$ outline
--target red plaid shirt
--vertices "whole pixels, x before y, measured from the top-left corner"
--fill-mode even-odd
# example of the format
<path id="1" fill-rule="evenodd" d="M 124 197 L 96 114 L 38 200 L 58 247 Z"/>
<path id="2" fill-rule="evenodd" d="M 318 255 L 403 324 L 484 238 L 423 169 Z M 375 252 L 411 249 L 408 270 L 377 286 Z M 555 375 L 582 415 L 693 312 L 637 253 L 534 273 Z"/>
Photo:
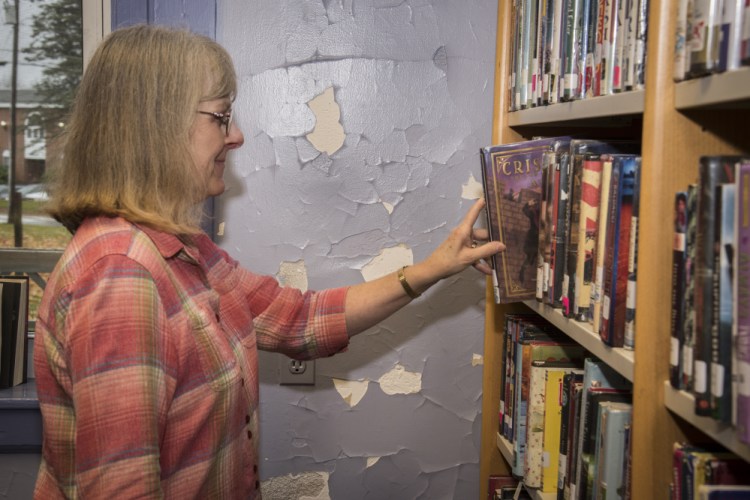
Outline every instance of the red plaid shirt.
<path id="1" fill-rule="evenodd" d="M 202 234 L 189 245 L 172 235 L 137 226 L 119 218 L 93 218 L 79 228 L 47 284 L 37 320 L 34 361 L 44 431 L 43 456 L 35 492 L 35 498 L 81 497 L 88 498 L 259 498 L 257 474 L 258 384 L 257 349 L 283 352 L 300 360 L 333 355 L 348 345 L 344 311 L 346 287 L 315 293 L 280 287 L 274 278 L 251 274 Z"/>

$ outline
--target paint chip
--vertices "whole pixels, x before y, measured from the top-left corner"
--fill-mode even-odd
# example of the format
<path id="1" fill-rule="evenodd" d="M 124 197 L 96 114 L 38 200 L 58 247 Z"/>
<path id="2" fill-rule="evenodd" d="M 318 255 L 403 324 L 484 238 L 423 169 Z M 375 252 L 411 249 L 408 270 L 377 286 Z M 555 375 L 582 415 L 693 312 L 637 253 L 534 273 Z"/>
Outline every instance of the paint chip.
<path id="1" fill-rule="evenodd" d="M 217 232 L 217 236 L 224 236 L 225 228 L 225 222 L 222 222 L 218 224 Z"/>
<path id="2" fill-rule="evenodd" d="M 476 180 L 471 173 L 466 183 L 462 185 L 462 199 L 474 200 L 478 199 L 483 198 L 483 187 L 481 183 Z"/>
<path id="3" fill-rule="evenodd" d="M 302 292 L 306 292 L 308 288 L 308 281 L 306 268 L 304 260 L 300 260 L 295 262 L 281 262 L 279 270 L 277 274 L 277 279 L 281 285 L 296 288 Z"/>
<path id="4" fill-rule="evenodd" d="M 344 143 L 345 137 L 344 129 L 339 122 L 340 116 L 340 109 L 334 98 L 334 94 L 333 87 L 329 87 L 325 91 L 308 102 L 309 106 L 316 118 L 316 123 L 312 132 L 306 136 L 308 140 L 317 150 L 327 153 L 331 155 L 340 149 Z"/>
<path id="5" fill-rule="evenodd" d="M 389 395 L 404 394 L 412 394 L 419 393 L 421 389 L 421 381 L 422 373 L 408 372 L 402 365 L 397 365 L 394 369 L 382 376 L 378 381 L 383 392 Z"/>
<path id="6" fill-rule="evenodd" d="M 368 457 L 366 463 L 366 468 L 369 468 L 373 466 L 379 461 L 381 457 Z"/>
<path id="7" fill-rule="evenodd" d="M 333 382 L 336 389 L 343 399 L 350 407 L 354 407 L 362 400 L 369 386 L 369 381 L 366 380 L 362 381 L 354 381 L 332 378 Z"/>
<path id="8" fill-rule="evenodd" d="M 369 262 L 363 266 L 361 273 L 365 281 L 370 281 L 386 275 L 405 265 L 412 265 L 414 261 L 412 250 L 403 244 L 397 246 L 384 249 L 375 257 Z"/>
<path id="9" fill-rule="evenodd" d="M 474 353 L 472 357 L 472 366 L 477 367 L 475 366 L 482 365 L 483 365 L 484 361 L 484 359 L 482 355 Z"/>

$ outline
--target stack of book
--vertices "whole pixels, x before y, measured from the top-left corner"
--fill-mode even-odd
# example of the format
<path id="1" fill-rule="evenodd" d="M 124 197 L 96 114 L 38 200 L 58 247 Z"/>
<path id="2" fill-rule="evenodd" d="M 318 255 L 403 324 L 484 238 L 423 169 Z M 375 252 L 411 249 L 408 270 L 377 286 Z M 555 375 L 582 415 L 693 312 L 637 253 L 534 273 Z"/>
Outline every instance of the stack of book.
<path id="1" fill-rule="evenodd" d="M 750 291 L 750 158 L 737 156 L 705 156 L 700 159 L 698 182 L 675 194 L 672 281 L 670 383 L 674 388 L 692 393 L 695 398 L 695 413 L 736 427 L 739 439 L 750 445 L 750 381 L 747 376 L 750 365 L 750 310 L 748 304 Z"/>
<path id="2" fill-rule="evenodd" d="M 483 179 L 490 238 L 505 243 L 507 250 L 493 258 L 495 303 L 503 303 L 534 299 L 561 310 L 565 316 L 588 324 L 611 347 L 634 348 L 635 305 L 640 165 L 639 144 L 625 141 L 605 141 L 551 137 L 483 148 L 481 152 Z"/>
<path id="3" fill-rule="evenodd" d="M 729 452 L 722 450 L 715 446 L 697 446 L 684 443 L 675 443 L 673 447 L 673 482 L 671 486 L 671 500 L 745 499 L 750 497 L 750 466 L 741 458 Z"/>

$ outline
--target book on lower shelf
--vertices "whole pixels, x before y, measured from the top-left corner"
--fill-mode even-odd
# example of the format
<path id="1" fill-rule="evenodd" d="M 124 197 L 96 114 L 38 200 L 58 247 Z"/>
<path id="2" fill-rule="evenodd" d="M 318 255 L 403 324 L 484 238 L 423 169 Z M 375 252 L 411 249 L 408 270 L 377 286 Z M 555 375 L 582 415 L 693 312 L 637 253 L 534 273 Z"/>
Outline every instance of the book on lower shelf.
<path id="1" fill-rule="evenodd" d="M 0 276 L 0 388 L 12 387 L 26 382 L 28 367 L 28 331 L 29 297 L 29 276 Z"/>

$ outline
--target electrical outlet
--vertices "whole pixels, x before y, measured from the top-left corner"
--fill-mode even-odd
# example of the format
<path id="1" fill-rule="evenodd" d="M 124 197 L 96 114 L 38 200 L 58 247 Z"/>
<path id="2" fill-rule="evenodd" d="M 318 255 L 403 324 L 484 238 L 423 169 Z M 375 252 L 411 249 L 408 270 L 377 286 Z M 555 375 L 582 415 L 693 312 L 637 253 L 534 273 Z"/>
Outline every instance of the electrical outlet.
<path id="1" fill-rule="evenodd" d="M 290 359 L 284 356 L 280 356 L 279 368 L 281 385 L 315 385 L 315 365 L 314 361 L 302 361 Z"/>

